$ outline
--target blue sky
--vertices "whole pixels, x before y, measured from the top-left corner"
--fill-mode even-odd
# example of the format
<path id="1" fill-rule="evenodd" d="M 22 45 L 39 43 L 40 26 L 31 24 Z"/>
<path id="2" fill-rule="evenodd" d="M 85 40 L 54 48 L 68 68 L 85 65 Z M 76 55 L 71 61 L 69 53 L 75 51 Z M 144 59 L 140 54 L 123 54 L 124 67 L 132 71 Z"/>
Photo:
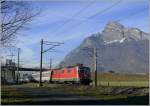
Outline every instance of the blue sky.
<path id="1" fill-rule="evenodd" d="M 77 47 L 83 40 L 85 38 L 89 36 L 94 33 L 101 32 L 109 21 L 115 21 L 119 19 L 121 19 L 120 23 L 128 27 L 135 27 L 140 29 L 146 32 L 148 32 L 148 0 L 121 0 L 117 5 L 110 9 L 102 13 L 100 12 L 102 11 L 115 3 L 119 1 L 120 0 L 94 0 L 96 1 L 90 0 L 60 0 L 54 1 L 49 0 L 51 1 L 34 1 L 29 3 L 34 7 L 32 8 L 34 8 L 42 10 L 42 13 L 32 21 L 29 25 L 30 29 L 26 30 L 24 30 L 21 32 L 27 36 L 22 36 L 18 37 L 18 41 L 17 46 L 21 48 L 21 53 L 20 58 L 24 61 L 23 65 L 34 66 L 39 66 L 40 56 L 40 42 L 41 38 L 42 38 L 47 41 L 54 41 L 65 42 L 63 43 L 65 44 L 55 48 L 57 52 L 47 52 L 44 56 L 44 60 L 43 60 L 45 65 L 49 65 L 46 63 L 49 63 L 49 58 L 52 58 L 54 63 L 53 64 L 55 65 L 61 61 L 65 56 L 68 52 Z"/>

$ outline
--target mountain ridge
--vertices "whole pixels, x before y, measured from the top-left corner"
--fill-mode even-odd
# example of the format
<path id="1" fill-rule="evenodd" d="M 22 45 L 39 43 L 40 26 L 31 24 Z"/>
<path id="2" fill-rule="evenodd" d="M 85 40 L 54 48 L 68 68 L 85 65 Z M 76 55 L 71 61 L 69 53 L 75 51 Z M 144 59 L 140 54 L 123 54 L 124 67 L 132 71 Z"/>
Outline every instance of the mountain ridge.
<path id="1" fill-rule="evenodd" d="M 101 57 L 98 57 L 98 70 L 106 71 L 113 70 L 117 72 L 134 72 L 132 73 L 139 72 L 148 72 L 148 62 L 149 64 L 148 58 L 149 54 L 148 53 L 148 46 L 149 42 L 148 38 L 149 34 L 142 31 L 136 28 L 128 28 L 117 22 L 113 22 L 111 21 L 105 26 L 104 30 L 100 33 L 100 32 L 93 34 L 90 36 L 84 39 L 82 43 L 76 48 L 70 52 L 58 66 L 63 67 L 80 63 L 90 67 L 93 71 L 94 64 L 93 66 L 93 59 L 88 53 L 89 51 L 93 57 L 93 52 L 90 51 L 92 50 L 86 51 L 82 50 L 87 47 L 88 48 L 92 48 L 97 47 L 100 52 L 98 53 Z"/>

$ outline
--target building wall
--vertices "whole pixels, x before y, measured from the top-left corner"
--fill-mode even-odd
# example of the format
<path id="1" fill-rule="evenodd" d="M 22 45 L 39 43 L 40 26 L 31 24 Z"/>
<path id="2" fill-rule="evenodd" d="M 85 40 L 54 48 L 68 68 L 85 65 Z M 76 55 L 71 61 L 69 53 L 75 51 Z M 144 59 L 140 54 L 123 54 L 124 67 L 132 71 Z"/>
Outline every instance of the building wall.
<path id="1" fill-rule="evenodd" d="M 8 82 L 14 82 L 15 80 L 15 71 L 9 70 L 2 70 L 1 73 L 1 77 L 2 77 Z"/>

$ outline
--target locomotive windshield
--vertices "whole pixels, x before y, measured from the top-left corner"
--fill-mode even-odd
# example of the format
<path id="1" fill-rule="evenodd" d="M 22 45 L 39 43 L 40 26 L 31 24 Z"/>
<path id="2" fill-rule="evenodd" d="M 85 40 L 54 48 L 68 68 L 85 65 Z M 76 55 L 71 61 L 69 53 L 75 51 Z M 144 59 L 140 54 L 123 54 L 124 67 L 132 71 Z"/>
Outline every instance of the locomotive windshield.
<path id="1" fill-rule="evenodd" d="M 88 73 L 86 74 L 90 73 L 90 68 L 86 67 L 81 67 L 80 70 L 81 73 Z"/>
<path id="2" fill-rule="evenodd" d="M 85 73 L 88 73 L 86 74 L 90 73 L 90 68 L 86 67 L 84 69 Z"/>

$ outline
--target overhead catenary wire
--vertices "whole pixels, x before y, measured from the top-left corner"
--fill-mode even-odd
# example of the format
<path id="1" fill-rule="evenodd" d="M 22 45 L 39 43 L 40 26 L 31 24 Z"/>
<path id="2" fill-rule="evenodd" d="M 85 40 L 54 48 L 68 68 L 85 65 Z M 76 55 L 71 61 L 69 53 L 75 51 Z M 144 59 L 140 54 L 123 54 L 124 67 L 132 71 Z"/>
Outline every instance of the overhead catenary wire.
<path id="1" fill-rule="evenodd" d="M 52 52 L 61 53 L 64 53 L 64 51 L 57 50 L 51 49 L 52 50 L 48 52 Z"/>
<path id="2" fill-rule="evenodd" d="M 86 53 L 87 53 L 89 57 L 93 57 L 92 53 L 93 55 L 93 50 L 92 49 L 94 48 L 85 47 L 81 50 L 86 51 Z M 91 52 L 91 50 L 92 50 L 92 51 Z"/>
<path id="3" fill-rule="evenodd" d="M 78 15 L 86 9 L 89 8 L 93 3 L 94 5 L 95 0 L 91 0 L 93 1 L 91 2 L 86 6 L 79 11 L 70 18 L 69 19 L 68 21 L 61 25 L 61 29 L 62 28 L 68 23 L 73 20 L 71 19 L 77 16 L 75 15 Z M 120 4 L 122 0 L 120 0 L 114 3 L 110 6 L 106 8 L 105 8 L 99 12 L 97 13 L 101 14 L 105 11 L 107 11 L 113 7 L 119 4 L 119 2 Z M 72 29 L 76 28 L 74 27 L 79 27 L 82 23 L 88 20 L 89 19 L 85 19 L 84 21 L 79 24 L 78 24 L 74 26 L 74 24 L 70 29 L 69 27 L 70 30 L 69 31 Z M 57 34 L 58 30 L 57 30 L 53 33 Z M 52 44 L 48 44 L 46 45 L 50 45 Z M 65 31 L 66 32 L 69 30 Z M 60 29 L 60 28 L 59 27 L 59 29 Z"/>
<path id="4" fill-rule="evenodd" d="M 128 15 L 122 18 L 115 20 L 118 22 L 125 20 L 134 16 L 144 13 L 144 11 L 148 11 L 150 9 L 146 8 L 144 9 L 140 10 L 142 11 L 131 13 Z"/>
<path id="5" fill-rule="evenodd" d="M 100 15 L 103 14 L 103 13 L 108 11 L 122 2 L 124 0 L 120 0 L 107 7 L 98 12 L 94 15 L 93 16 L 88 18 L 84 20 L 78 24 L 76 25 L 72 25 L 70 29 L 69 27 L 69 30 L 66 30 L 63 32 L 62 33 L 69 31 L 76 28 L 77 27 L 78 27 L 84 23 L 85 22 L 90 21 L 88 20 L 92 20 L 94 19 L 90 19 L 92 18 L 96 16 L 96 15 Z M 94 21 L 95 21 L 96 20 L 94 20 Z"/>
<path id="6" fill-rule="evenodd" d="M 49 51 L 49 50 L 53 49 L 57 46 L 59 46 L 63 43 L 57 42 L 54 43 L 56 44 L 51 43 L 54 44 L 50 46 L 52 47 L 47 48 L 49 49 L 43 50 L 43 45 L 44 43 L 42 42 L 45 42 L 42 38 L 41 40 L 41 44 L 39 45 L 41 45 L 40 58 L 40 77 L 39 86 L 42 86 L 42 72 L 43 68 L 42 70 L 43 65 L 42 67 L 43 63 L 43 55 L 44 53 Z M 47 42 L 49 41 L 46 41 L 46 43 Z M 49 43 L 50 43 L 51 42 L 49 42 Z"/>
<path id="7" fill-rule="evenodd" d="M 44 52 L 41 53 L 44 53 L 50 50 L 56 50 L 54 49 L 56 46 L 60 46 L 60 45 L 65 43 L 61 42 L 53 42 L 47 41 L 43 41 L 43 44 L 46 45 L 50 45 L 52 46 L 47 49 L 42 51 Z"/>
<path id="8" fill-rule="evenodd" d="M 94 4 L 95 0 L 92 0 L 90 3 L 81 9 L 76 13 L 70 17 L 67 21 L 68 22 L 66 22 L 61 25 L 61 29 L 62 28 L 66 25 L 72 21 L 72 19 L 81 13 L 92 5 Z M 57 30 L 53 33 L 56 33 L 60 30 Z M 59 27 L 59 29 L 60 29 L 60 28 Z"/>
<path id="9" fill-rule="evenodd" d="M 111 9 L 122 2 L 124 0 L 120 0 L 114 3 L 108 7 L 104 8 L 104 9 L 98 12 L 94 15 L 93 15 L 90 17 L 88 18 L 92 18 L 98 15 L 102 14 Z"/>
<path id="10" fill-rule="evenodd" d="M 105 8 L 99 12 L 97 13 L 101 14 L 105 11 L 103 10 L 107 11 L 111 9 L 113 7 L 114 7 L 122 2 L 124 0 L 120 0 L 114 3 L 110 6 L 106 8 Z M 63 32 L 62 33 L 70 31 L 73 29 L 76 29 L 74 28 L 78 27 L 85 22 L 89 20 L 93 20 L 91 19 L 86 19 L 82 22 L 79 23 L 81 24 L 70 26 L 72 27 L 68 29 L 70 30 L 66 30 Z M 81 35 L 83 35 L 82 33 Z M 95 20 L 94 19 L 94 21 L 95 21 Z"/>
<path id="11" fill-rule="evenodd" d="M 142 10 L 139 12 L 132 13 L 126 16 L 125 17 L 125 18 L 114 20 L 117 22 L 119 22 L 125 20 L 129 18 L 137 15 L 142 13 L 147 10 L 149 9 L 147 7 L 146 9 Z M 72 25 L 70 29 L 69 27 L 69 30 L 70 32 L 73 28 L 74 30 L 77 26 L 78 27 L 85 22 L 90 21 L 98 21 L 96 20 L 90 19 L 86 19 L 82 22 L 81 22 L 77 25 Z M 108 8 L 108 10 L 117 5 L 121 3 L 122 0 L 118 0 L 120 1 L 116 2 L 109 7 L 106 8 L 97 13 L 98 14 L 99 12 L 99 15 L 103 13 L 105 9 L 106 12 L 107 10 Z M 61 32 L 63 33 L 68 31 L 68 30 L 63 31 L 65 32 Z M 96 16 L 96 15 L 97 14 L 93 15 Z"/>
<path id="12" fill-rule="evenodd" d="M 94 49 L 93 47 L 88 48 L 90 47 L 85 47 L 81 50 L 86 51 L 87 55 L 91 58 L 93 58 L 93 55 L 94 51 L 93 53 Z M 100 54 L 98 52 L 99 52 L 101 51 L 97 48 L 97 53 Z M 101 56 L 97 56 L 99 57 Z M 97 60 L 99 60 L 98 58 Z"/>
<path id="13" fill-rule="evenodd" d="M 47 41 L 43 41 L 44 44 L 52 44 L 50 45 L 57 44 L 64 44 L 61 42 L 53 42 Z"/>
<path id="14" fill-rule="evenodd" d="M 59 46 L 59 44 L 55 45 L 53 45 L 53 46 L 43 51 L 42 53 L 44 53 L 56 47 L 57 46 Z"/>

